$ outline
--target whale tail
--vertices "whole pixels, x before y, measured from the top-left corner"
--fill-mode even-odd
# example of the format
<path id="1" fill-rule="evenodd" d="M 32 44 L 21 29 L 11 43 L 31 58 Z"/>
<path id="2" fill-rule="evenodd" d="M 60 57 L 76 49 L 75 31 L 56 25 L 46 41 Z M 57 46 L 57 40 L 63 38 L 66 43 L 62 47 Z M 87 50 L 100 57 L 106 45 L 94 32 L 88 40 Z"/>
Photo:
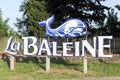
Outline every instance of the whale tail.
<path id="1" fill-rule="evenodd" d="M 49 26 L 46 27 L 48 27 L 53 23 L 55 19 L 54 20 L 54 15 L 53 15 L 45 21 L 43 21 L 39 22 L 39 26 L 46 26 L 46 22 Z"/>
<path id="2" fill-rule="evenodd" d="M 54 22 L 55 18 L 55 16 L 53 14 L 51 17 L 47 19 L 47 21 L 49 25 L 49 26 Z"/>
<path id="3" fill-rule="evenodd" d="M 43 26 L 46 27 L 46 21 L 41 21 L 40 23 L 39 21 L 39 26 Z"/>

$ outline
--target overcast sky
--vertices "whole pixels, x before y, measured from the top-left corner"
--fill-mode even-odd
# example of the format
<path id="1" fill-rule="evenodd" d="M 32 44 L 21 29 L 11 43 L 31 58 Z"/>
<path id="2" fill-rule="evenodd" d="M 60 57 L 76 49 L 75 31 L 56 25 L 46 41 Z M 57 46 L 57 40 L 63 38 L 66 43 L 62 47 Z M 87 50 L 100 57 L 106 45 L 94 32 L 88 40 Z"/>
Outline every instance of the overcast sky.
<path id="1" fill-rule="evenodd" d="M 19 6 L 22 4 L 23 0 L 1 0 L 0 3 L 0 7 L 3 13 L 2 18 L 3 16 L 4 21 L 6 18 L 10 18 L 10 19 L 8 24 L 12 27 L 14 28 L 13 22 L 14 24 L 16 21 L 16 17 L 20 18 L 22 14 L 23 13 L 19 12 Z M 103 4 L 110 7 L 114 8 L 115 5 L 118 4 L 120 5 L 120 0 L 106 0 Z M 117 15 L 120 15 L 120 11 L 118 12 L 119 14 Z"/>

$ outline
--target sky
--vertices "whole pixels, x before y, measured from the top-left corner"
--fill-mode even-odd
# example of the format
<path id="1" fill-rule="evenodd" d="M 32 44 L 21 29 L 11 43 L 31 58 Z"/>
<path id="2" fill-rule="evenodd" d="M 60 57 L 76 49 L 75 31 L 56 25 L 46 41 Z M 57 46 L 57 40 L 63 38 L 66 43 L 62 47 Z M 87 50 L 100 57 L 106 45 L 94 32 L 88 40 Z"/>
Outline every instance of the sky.
<path id="1" fill-rule="evenodd" d="M 5 19 L 10 18 L 9 22 L 8 23 L 10 26 L 11 27 L 15 29 L 14 25 L 12 24 L 15 23 L 16 23 L 16 18 L 18 18 L 16 17 L 21 18 L 22 14 L 22 12 L 19 12 L 19 8 L 20 10 L 19 6 L 22 4 L 23 0 L 1 0 L 0 3 L 0 9 L 2 10 L 2 14 L 3 20 L 7 20 Z"/>
<path id="2" fill-rule="evenodd" d="M 1 0 L 0 3 L 0 7 L 2 11 L 3 15 L 2 13 L 2 16 L 4 20 L 8 18 L 10 18 L 9 22 L 7 23 L 11 26 L 10 27 L 15 29 L 16 30 L 13 24 L 14 23 L 16 23 L 16 18 L 18 18 L 16 17 L 21 18 L 22 14 L 22 12 L 19 12 L 19 6 L 22 4 L 23 0 Z M 106 6 L 114 8 L 115 5 L 118 4 L 120 5 L 120 0 L 105 0 L 107 1 L 103 2 L 103 5 L 107 5 Z M 120 15 L 120 11 L 119 10 L 118 15 Z M 114 10 L 117 11 L 117 10 L 118 9 Z"/>

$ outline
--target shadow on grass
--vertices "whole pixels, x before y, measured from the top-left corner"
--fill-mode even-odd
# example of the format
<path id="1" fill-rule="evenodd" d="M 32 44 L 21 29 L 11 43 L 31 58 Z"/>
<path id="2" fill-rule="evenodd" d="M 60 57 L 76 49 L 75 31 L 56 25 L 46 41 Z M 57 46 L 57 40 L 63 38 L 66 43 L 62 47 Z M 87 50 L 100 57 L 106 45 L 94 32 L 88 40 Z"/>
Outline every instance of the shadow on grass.
<path id="1" fill-rule="evenodd" d="M 10 70 L 10 62 L 9 57 L 3 54 L 2 56 L 2 60 L 4 60 L 5 61 L 9 68 Z"/>
<path id="2" fill-rule="evenodd" d="M 18 63 L 32 63 L 37 65 L 41 67 L 40 68 L 44 69 L 45 71 L 45 58 L 41 57 L 16 57 L 17 64 Z"/>
<path id="3" fill-rule="evenodd" d="M 52 57 L 51 60 L 51 64 L 55 65 L 52 67 L 56 67 L 57 65 L 57 68 L 62 68 L 59 66 L 63 66 L 66 70 L 66 68 L 69 69 L 73 69 L 78 71 L 83 72 L 82 69 L 83 66 L 80 61 L 74 60 L 72 59 L 74 58 L 63 57 L 65 58 L 61 57 Z M 77 62 L 76 63 L 76 61 L 77 61 Z"/>
<path id="4" fill-rule="evenodd" d="M 78 71 L 83 72 L 81 68 L 82 66 L 83 68 L 82 64 L 78 63 L 75 63 L 73 60 L 64 58 L 62 57 L 51 57 L 50 59 L 51 67 L 55 68 L 53 67 L 58 68 L 62 68 L 59 66 L 63 66 L 64 68 L 77 70 Z M 45 70 L 46 68 L 46 57 L 14 57 L 16 58 L 16 62 L 19 63 L 33 63 L 37 65 L 41 68 Z M 3 60 L 6 61 L 6 62 L 10 69 L 10 62 L 9 57 L 4 58 L 3 56 Z"/>

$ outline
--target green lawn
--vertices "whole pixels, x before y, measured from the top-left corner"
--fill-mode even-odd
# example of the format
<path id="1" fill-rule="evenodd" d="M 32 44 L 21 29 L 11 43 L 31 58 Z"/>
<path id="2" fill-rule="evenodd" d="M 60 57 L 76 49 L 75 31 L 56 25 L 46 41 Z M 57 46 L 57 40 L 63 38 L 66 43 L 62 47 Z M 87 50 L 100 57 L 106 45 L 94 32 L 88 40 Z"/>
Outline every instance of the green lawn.
<path id="1" fill-rule="evenodd" d="M 31 58 L 29 59 L 27 58 L 21 61 L 17 61 L 17 69 L 15 70 L 9 70 L 9 67 L 6 61 L 2 61 L 4 60 L 0 59 L 0 80 L 62 80 L 69 79 L 67 80 L 72 79 L 70 80 L 83 78 L 90 77 L 119 77 L 120 75 L 120 63 L 103 63 L 102 61 L 102 63 L 98 61 L 89 62 L 88 65 L 88 74 L 84 74 L 83 71 L 83 65 L 82 60 L 75 60 L 71 61 L 67 60 L 58 60 L 54 58 L 55 59 L 51 59 L 51 70 L 47 72 L 45 70 L 45 62 L 43 58 L 42 60 L 38 62 L 37 63 L 35 59 L 31 59 Z"/>
<path id="2" fill-rule="evenodd" d="M 8 41 L 8 38 L 1 38 L 0 41 L 0 52 L 4 52 L 5 49 Z"/>

